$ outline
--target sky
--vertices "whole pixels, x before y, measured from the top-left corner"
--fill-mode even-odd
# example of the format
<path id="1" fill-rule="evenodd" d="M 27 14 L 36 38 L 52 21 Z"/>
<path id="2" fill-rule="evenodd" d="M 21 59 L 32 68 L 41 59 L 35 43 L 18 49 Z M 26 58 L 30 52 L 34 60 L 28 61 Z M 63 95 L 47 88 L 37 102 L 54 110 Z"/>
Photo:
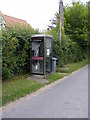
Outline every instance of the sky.
<path id="1" fill-rule="evenodd" d="M 45 30 L 50 23 L 49 19 L 50 20 L 53 19 L 56 12 L 58 12 L 59 6 L 59 0 L 0 0 L 0 9 L 3 13 L 4 14 L 15 17 L 21 19 L 25 20 L 26 21 L 35 29 L 39 29 L 41 31 Z M 64 5 L 69 4 L 74 0 L 63 0 Z M 84 4 L 88 1 L 90 0 L 78 0 L 80 1 L 84 3 Z"/>

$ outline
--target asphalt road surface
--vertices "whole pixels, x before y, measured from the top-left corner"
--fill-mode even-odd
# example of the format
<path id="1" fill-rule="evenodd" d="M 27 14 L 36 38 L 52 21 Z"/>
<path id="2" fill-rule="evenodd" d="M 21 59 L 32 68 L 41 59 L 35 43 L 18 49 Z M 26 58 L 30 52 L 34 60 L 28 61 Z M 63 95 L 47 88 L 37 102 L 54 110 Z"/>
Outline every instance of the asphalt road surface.
<path id="1" fill-rule="evenodd" d="M 42 92 L 41 92 L 36 95 L 29 98 L 29 97 L 22 100 L 4 108 L 2 112 L 3 118 L 88 118 L 88 66 L 85 66 L 78 71 L 66 78 L 62 81 L 57 84 L 54 85 L 47 89 Z"/>

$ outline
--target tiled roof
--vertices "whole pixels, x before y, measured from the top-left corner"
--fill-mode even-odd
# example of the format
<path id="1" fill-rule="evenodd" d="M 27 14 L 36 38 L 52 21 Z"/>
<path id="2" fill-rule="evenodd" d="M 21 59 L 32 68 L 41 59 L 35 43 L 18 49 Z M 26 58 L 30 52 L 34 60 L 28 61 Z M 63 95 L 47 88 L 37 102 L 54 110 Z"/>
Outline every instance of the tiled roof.
<path id="1" fill-rule="evenodd" d="M 2 16 L 2 12 L 0 10 L 0 16 Z"/>
<path id="2" fill-rule="evenodd" d="M 6 27 L 15 26 L 15 25 L 28 26 L 28 23 L 24 20 L 12 17 L 7 15 L 3 15 L 4 19 L 6 23 Z"/>

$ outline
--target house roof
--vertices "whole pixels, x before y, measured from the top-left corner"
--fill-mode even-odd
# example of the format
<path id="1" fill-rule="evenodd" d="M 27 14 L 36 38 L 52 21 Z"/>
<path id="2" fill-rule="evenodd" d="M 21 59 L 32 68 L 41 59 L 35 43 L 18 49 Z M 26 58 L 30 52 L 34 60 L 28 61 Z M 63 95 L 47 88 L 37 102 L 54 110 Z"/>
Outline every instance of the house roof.
<path id="1" fill-rule="evenodd" d="M 28 24 L 25 20 L 24 20 L 13 17 L 7 15 L 3 15 L 4 20 L 5 20 L 7 28 L 8 27 L 17 25 L 26 26 L 27 28 Z"/>
<path id="2" fill-rule="evenodd" d="M 0 16 L 2 16 L 2 12 L 0 10 Z"/>

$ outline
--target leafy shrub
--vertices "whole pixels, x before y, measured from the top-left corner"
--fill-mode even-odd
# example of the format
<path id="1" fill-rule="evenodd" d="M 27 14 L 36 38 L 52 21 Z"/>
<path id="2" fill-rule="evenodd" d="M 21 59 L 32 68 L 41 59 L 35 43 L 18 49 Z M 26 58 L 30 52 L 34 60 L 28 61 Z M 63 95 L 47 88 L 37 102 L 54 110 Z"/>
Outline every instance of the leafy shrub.
<path id="1" fill-rule="evenodd" d="M 3 54 L 2 59 L 2 73 L 3 79 L 7 79 L 12 77 L 13 75 L 17 75 L 22 73 L 25 72 L 29 72 L 30 70 L 30 48 L 31 44 L 30 43 L 30 39 L 31 35 L 35 33 L 35 31 L 30 27 L 26 28 L 22 28 L 16 27 L 17 28 L 12 28 L 6 29 L 2 31 L 2 56 Z"/>
<path id="2" fill-rule="evenodd" d="M 73 41 L 70 37 L 71 36 L 65 35 L 64 30 L 62 32 L 62 37 L 61 46 L 59 46 L 58 35 L 58 31 L 57 33 L 56 28 L 51 29 L 53 30 L 48 31 L 49 34 L 52 34 L 53 38 L 53 57 L 56 57 L 58 59 L 57 66 L 59 63 L 62 68 L 65 64 L 67 64 L 73 62 L 77 62 L 82 60 L 86 58 L 87 56 L 87 55 L 82 48 L 78 43 Z M 59 59 L 61 59 L 61 64 L 59 60 Z"/>
<path id="3" fill-rule="evenodd" d="M 52 35 L 53 37 L 53 56 L 57 58 L 58 60 L 58 67 L 61 66 L 59 67 L 63 66 L 68 63 L 81 61 L 82 60 L 86 58 L 87 58 L 88 54 L 88 47 L 90 46 L 89 41 L 88 34 L 89 32 L 87 24 L 88 12 L 88 3 L 85 5 L 84 5 L 81 3 L 77 2 L 73 2 L 72 5 L 73 6 L 68 6 L 64 7 L 64 28 L 62 30 L 62 38 L 61 45 L 59 45 L 59 36 L 58 38 L 59 32 L 59 13 L 56 13 L 54 19 L 52 19 L 51 24 L 51 29 L 48 30 L 47 33 Z"/>

